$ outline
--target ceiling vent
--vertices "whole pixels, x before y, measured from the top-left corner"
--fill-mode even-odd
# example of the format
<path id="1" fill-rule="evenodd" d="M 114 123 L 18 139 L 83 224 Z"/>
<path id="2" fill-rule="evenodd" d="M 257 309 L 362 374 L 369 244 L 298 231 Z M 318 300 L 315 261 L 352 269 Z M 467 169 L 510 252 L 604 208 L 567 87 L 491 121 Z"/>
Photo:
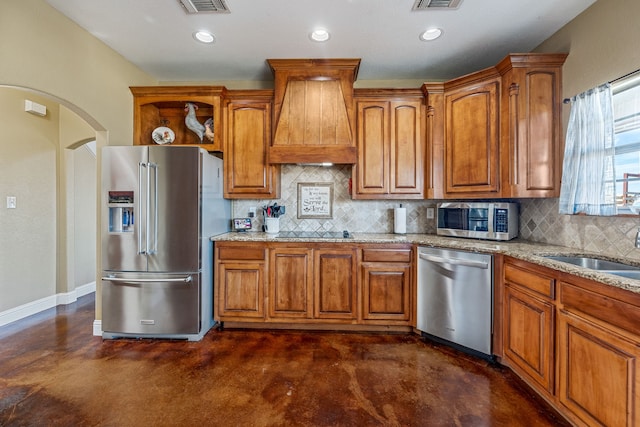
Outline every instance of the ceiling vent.
<path id="1" fill-rule="evenodd" d="M 416 0 L 413 6 L 412 11 L 416 11 L 432 9 L 456 9 L 460 4 L 463 0 Z"/>
<path id="2" fill-rule="evenodd" d="M 191 14 L 208 12 L 209 13 L 231 13 L 227 6 L 224 0 L 178 0 L 186 11 Z"/>

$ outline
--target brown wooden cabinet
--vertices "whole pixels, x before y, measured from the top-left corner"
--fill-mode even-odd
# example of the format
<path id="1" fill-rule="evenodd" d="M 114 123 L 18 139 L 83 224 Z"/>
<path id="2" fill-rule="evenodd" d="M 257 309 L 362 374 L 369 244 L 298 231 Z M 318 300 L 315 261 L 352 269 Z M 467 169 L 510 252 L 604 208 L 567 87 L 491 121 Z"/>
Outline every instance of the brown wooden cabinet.
<path id="1" fill-rule="evenodd" d="M 356 252 L 355 248 L 348 247 L 344 248 L 323 248 L 314 250 L 314 319 L 330 319 L 357 320 L 357 302 L 358 298 L 357 285 Z"/>
<path id="2" fill-rule="evenodd" d="M 637 332 L 640 321 L 640 295 L 584 279 L 568 277 L 560 283 L 560 299 L 558 319 L 558 400 L 574 422 L 580 425 L 632 426 L 640 425 L 640 374 L 637 368 L 640 361 L 640 337 Z"/>
<path id="3" fill-rule="evenodd" d="M 270 318 L 311 318 L 313 314 L 313 260 L 312 255 L 314 250 L 304 247 L 276 247 L 270 251 L 269 300 L 268 306 Z"/>
<path id="4" fill-rule="evenodd" d="M 264 302 L 266 249 L 265 245 L 253 245 L 247 248 L 245 244 L 230 243 L 216 245 L 214 253 L 215 267 L 214 317 L 218 320 L 232 320 L 265 319 Z"/>
<path id="5" fill-rule="evenodd" d="M 362 255 L 361 271 L 362 277 L 362 316 L 365 323 L 377 324 L 375 323 L 409 325 L 411 320 L 412 284 L 412 251 L 411 247 L 383 248 L 363 248 Z"/>
<path id="6" fill-rule="evenodd" d="M 356 98 L 358 158 L 352 174 L 355 178 L 355 190 L 352 196 L 355 199 L 420 199 L 424 197 L 424 150 L 423 135 L 424 105 L 422 92 L 417 90 L 392 91 L 374 90 L 358 90 Z"/>
<path id="7" fill-rule="evenodd" d="M 559 197 L 562 156 L 561 112 L 562 98 L 561 84 L 562 82 L 561 69 L 567 54 L 534 54 L 513 54 L 508 56 L 496 66 L 502 76 L 501 135 L 501 156 L 503 197 L 523 198 L 538 197 Z"/>
<path id="8" fill-rule="evenodd" d="M 426 144 L 425 167 L 425 197 L 428 199 L 444 199 L 444 130 L 444 83 L 425 83 L 422 87 L 426 100 Z"/>
<path id="9" fill-rule="evenodd" d="M 272 91 L 229 91 L 224 102 L 224 127 L 225 131 L 224 160 L 225 182 L 224 197 L 233 199 L 252 198 L 270 199 L 279 197 L 280 185 L 280 165 L 272 165 L 267 163 L 267 152 L 271 139 L 271 103 Z"/>
<path id="10" fill-rule="evenodd" d="M 445 122 L 444 143 L 444 170 L 445 198 L 500 197 L 500 168 L 499 133 L 500 77 L 493 68 L 446 83 L 444 93 Z"/>
<path id="11" fill-rule="evenodd" d="M 134 126 L 133 145 L 155 145 L 152 134 L 157 127 L 169 127 L 175 134 L 175 139 L 171 145 L 194 145 L 199 146 L 209 151 L 223 151 L 223 142 L 221 129 L 222 118 L 221 101 L 225 91 L 224 87 L 208 86 L 168 86 L 162 87 L 155 86 L 151 87 L 130 87 L 133 97 L 133 118 Z M 213 141 L 204 136 L 201 141 L 197 134 L 187 128 L 185 124 L 186 113 L 185 108 L 186 103 L 193 103 L 196 107 L 195 114 L 199 123 L 203 125 L 208 118 L 213 119 Z"/>
<path id="12" fill-rule="evenodd" d="M 503 277 L 504 288 L 503 329 L 504 341 L 503 362 L 507 365 L 572 423 L 579 426 L 633 426 L 640 424 L 640 374 L 637 369 L 640 355 L 640 335 L 637 328 L 640 323 L 640 294 L 504 256 Z"/>

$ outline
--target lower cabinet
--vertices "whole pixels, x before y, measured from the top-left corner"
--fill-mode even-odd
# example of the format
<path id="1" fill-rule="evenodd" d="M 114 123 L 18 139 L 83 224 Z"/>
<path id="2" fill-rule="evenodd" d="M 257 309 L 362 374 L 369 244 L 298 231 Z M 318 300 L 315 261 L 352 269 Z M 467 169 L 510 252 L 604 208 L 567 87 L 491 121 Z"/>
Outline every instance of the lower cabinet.
<path id="1" fill-rule="evenodd" d="M 356 254 L 355 248 L 345 249 L 314 249 L 314 319 L 341 319 L 349 321 L 357 319 L 357 287 Z"/>
<path id="2" fill-rule="evenodd" d="M 412 277 L 411 270 L 412 250 L 408 248 L 395 250 L 379 249 L 363 249 L 362 261 L 363 319 L 365 323 L 383 323 L 388 324 L 392 323 L 407 324 L 411 317 L 411 289 Z"/>
<path id="3" fill-rule="evenodd" d="M 640 393 L 640 375 L 637 371 L 640 341 L 625 337 L 601 324 L 591 321 L 561 309 L 558 318 L 559 403 L 571 413 L 576 422 L 581 422 L 587 425 L 622 426 L 639 426 Z"/>
<path id="4" fill-rule="evenodd" d="M 223 318 L 236 319 L 265 319 L 264 305 L 265 263 L 266 248 L 258 247 L 249 249 L 234 245 L 229 247 L 220 247 L 216 246 L 214 254 L 216 261 L 215 269 L 214 318 L 219 319 Z"/>
<path id="5" fill-rule="evenodd" d="M 313 285 L 312 250 L 305 248 L 273 248 L 270 252 L 269 295 L 268 306 L 269 316 L 273 318 L 299 318 L 304 319 L 312 317 L 313 309 L 312 305 Z"/>
<path id="6" fill-rule="evenodd" d="M 215 277 L 214 292 L 216 309 L 214 315 L 217 320 L 233 322 L 346 325 L 400 326 L 410 330 L 412 319 L 411 305 L 413 288 L 412 273 L 412 248 L 410 244 L 385 247 L 364 244 L 342 243 L 335 244 L 312 242 L 307 243 L 275 242 L 216 242 L 214 265 Z"/>
<path id="7" fill-rule="evenodd" d="M 640 324 L 640 294 L 522 261 L 505 257 L 503 272 L 504 288 L 503 315 L 503 331 L 504 336 L 503 363 L 507 365 L 575 426 L 640 426 L 640 336 L 637 329 Z"/>
<path id="8" fill-rule="evenodd" d="M 503 332 L 504 356 L 514 370 L 526 379 L 535 388 L 544 393 L 553 394 L 554 390 L 554 322 L 555 308 L 553 302 L 555 291 L 555 280 L 547 273 L 539 268 L 533 268 L 512 262 L 506 262 L 504 268 L 504 294 L 503 311 L 504 327 Z"/>

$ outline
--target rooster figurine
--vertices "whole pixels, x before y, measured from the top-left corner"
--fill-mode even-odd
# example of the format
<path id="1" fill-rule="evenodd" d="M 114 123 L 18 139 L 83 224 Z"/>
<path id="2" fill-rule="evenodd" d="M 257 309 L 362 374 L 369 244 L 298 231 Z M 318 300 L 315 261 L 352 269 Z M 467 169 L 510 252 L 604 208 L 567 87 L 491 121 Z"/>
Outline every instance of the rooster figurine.
<path id="1" fill-rule="evenodd" d="M 205 136 L 209 141 L 213 142 L 214 140 L 214 129 L 213 118 L 210 118 L 206 120 L 204 124 L 205 128 Z"/>
<path id="2" fill-rule="evenodd" d="M 196 117 L 195 110 L 199 108 L 193 103 L 186 103 L 185 108 L 185 112 L 187 112 L 185 119 L 185 123 L 186 127 L 192 131 L 197 134 L 201 142 L 202 142 L 205 131 L 205 127 L 200 123 L 198 121 Z"/>

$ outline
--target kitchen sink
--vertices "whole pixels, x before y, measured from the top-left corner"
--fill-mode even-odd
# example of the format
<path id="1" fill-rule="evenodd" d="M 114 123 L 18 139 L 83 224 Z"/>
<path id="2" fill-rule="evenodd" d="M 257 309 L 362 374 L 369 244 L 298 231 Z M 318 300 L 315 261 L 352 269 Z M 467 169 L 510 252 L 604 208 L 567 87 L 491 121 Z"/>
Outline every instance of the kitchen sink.
<path id="1" fill-rule="evenodd" d="M 615 275 L 636 280 L 640 280 L 640 267 L 617 262 L 604 260 L 590 257 L 574 256 L 545 256 L 544 258 L 567 263 L 597 271 L 604 273 Z"/>
<path id="2" fill-rule="evenodd" d="M 640 267 L 611 261 L 588 257 L 574 256 L 545 256 L 545 258 L 557 261 L 568 263 L 582 267 L 600 271 L 609 270 L 607 271 L 622 270 L 640 271 Z"/>

